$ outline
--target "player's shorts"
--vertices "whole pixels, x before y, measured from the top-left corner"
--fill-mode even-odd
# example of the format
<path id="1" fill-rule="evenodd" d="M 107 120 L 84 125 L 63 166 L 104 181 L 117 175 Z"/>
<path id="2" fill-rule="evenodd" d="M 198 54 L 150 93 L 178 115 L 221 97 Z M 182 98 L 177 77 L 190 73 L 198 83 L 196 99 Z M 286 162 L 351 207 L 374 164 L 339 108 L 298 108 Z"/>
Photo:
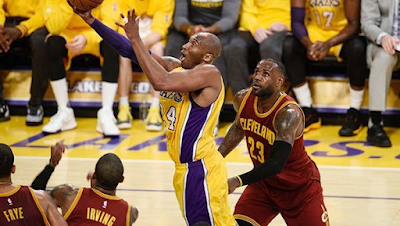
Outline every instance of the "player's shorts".
<path id="1" fill-rule="evenodd" d="M 250 223 L 255 226 L 267 226 L 280 212 L 288 226 L 329 226 L 329 219 L 327 210 L 324 204 L 321 183 L 317 180 L 310 180 L 306 185 L 296 190 L 290 191 L 285 191 L 278 189 L 272 188 L 263 181 L 249 185 L 245 190 L 236 205 L 234 213 L 234 218 Z"/>
<path id="2" fill-rule="evenodd" d="M 330 31 L 320 29 L 311 27 L 308 27 L 307 29 L 310 40 L 314 43 L 314 42 L 319 41 L 324 42 L 337 35 L 339 32 L 334 30 Z M 328 55 L 336 57 L 338 61 L 342 61 L 343 60 L 339 57 L 341 49 L 343 44 L 339 44 L 330 48 Z"/>
<path id="3" fill-rule="evenodd" d="M 219 152 L 215 152 L 212 156 L 209 156 L 204 159 L 189 163 L 183 164 L 176 164 L 176 169 L 174 177 L 174 186 L 176 195 L 184 218 L 189 226 L 193 225 L 198 222 L 207 222 L 211 225 L 220 226 L 233 226 L 237 225 L 232 213 L 228 199 L 228 194 L 227 171 L 225 161 Z"/>
<path id="4" fill-rule="evenodd" d="M 100 62 L 102 66 L 103 60 L 103 58 L 100 53 L 100 44 L 101 43 L 88 40 L 84 48 L 81 52 L 77 54 L 70 51 L 68 51 L 68 56 L 65 62 L 64 63 L 66 70 L 70 70 L 69 69 L 71 65 L 71 62 L 73 58 L 79 55 L 85 54 L 89 54 L 94 56 L 100 58 Z M 68 44 L 75 36 L 82 34 L 82 32 L 86 31 L 87 33 L 87 29 L 85 30 L 65 30 L 60 36 L 64 38 Z"/>

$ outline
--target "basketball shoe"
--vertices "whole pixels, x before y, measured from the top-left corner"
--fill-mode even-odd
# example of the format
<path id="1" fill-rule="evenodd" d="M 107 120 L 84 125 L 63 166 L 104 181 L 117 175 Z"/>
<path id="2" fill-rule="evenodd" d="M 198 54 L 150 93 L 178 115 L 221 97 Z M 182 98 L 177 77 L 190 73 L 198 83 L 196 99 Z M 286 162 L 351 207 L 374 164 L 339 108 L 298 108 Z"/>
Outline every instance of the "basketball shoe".
<path id="1" fill-rule="evenodd" d="M 160 107 L 156 107 L 152 106 L 151 108 L 150 106 L 149 112 L 146 119 L 146 130 L 151 131 L 161 131 L 162 129 L 162 121 L 160 113 Z"/>
<path id="2" fill-rule="evenodd" d="M 116 124 L 117 121 L 114 116 L 112 109 L 105 108 L 101 108 L 97 113 L 97 123 L 96 130 L 101 133 L 106 137 L 120 136 L 120 132 Z"/>
<path id="3" fill-rule="evenodd" d="M 360 111 L 357 110 L 353 108 L 349 108 L 351 109 L 348 109 L 345 120 L 345 122 L 339 132 L 339 135 L 342 136 L 354 136 L 358 134 L 362 129 L 361 116 Z"/>
<path id="4" fill-rule="evenodd" d="M 132 126 L 132 122 L 133 118 L 130 110 L 131 110 L 130 106 L 128 105 L 119 105 L 119 112 L 117 118 L 117 125 L 119 129 L 130 129 Z"/>
<path id="5" fill-rule="evenodd" d="M 10 114 L 8 106 L 2 101 L 0 101 L 0 122 L 6 121 L 10 120 Z"/>
<path id="6" fill-rule="evenodd" d="M 304 107 L 302 107 L 305 117 L 305 124 L 304 133 L 305 133 L 311 130 L 319 129 L 321 126 L 321 118 L 318 117 L 317 113 L 314 108 Z"/>
<path id="7" fill-rule="evenodd" d="M 67 108 L 62 109 L 58 109 L 57 113 L 50 118 L 50 122 L 45 125 L 42 129 L 43 132 L 48 133 L 56 133 L 73 129 L 77 127 L 77 124 L 75 119 L 74 112 L 72 108 L 67 107 Z"/>

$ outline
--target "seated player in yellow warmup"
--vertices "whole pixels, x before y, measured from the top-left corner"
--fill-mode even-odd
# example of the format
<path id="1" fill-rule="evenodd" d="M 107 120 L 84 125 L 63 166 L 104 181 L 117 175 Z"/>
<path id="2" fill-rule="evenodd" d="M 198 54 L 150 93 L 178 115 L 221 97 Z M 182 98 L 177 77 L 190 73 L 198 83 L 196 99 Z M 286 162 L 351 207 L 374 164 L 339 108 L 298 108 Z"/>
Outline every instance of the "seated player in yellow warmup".
<path id="1" fill-rule="evenodd" d="M 216 35 L 205 32 L 191 36 L 189 42 L 183 45 L 180 58 L 163 57 L 150 53 L 139 36 L 139 23 L 134 11 L 128 11 L 128 22 L 124 25 L 118 24 L 124 29 L 129 40 L 122 35 L 109 28 L 93 17 L 90 11 L 83 11 L 74 10 L 108 43 L 121 55 L 140 64 L 143 71 L 155 89 L 161 91 L 160 96 L 161 110 L 166 129 L 167 149 L 171 158 L 175 163 L 174 187 L 176 196 L 180 206 L 182 214 L 187 224 L 191 226 L 199 222 L 206 222 L 212 225 L 223 226 L 232 226 L 237 224 L 233 217 L 228 200 L 227 171 L 222 155 L 218 152 L 213 133 L 224 99 L 224 86 L 220 71 L 211 63 L 221 55 L 221 43 Z"/>
<path id="2" fill-rule="evenodd" d="M 361 0 L 328 0 L 324 1 L 314 0 L 292 0 L 291 10 L 292 30 L 294 36 L 290 36 L 285 39 L 283 47 L 283 61 L 287 69 L 287 73 L 297 99 L 305 114 L 306 118 L 304 132 L 314 129 L 318 129 L 321 125 L 321 120 L 313 106 L 313 102 L 310 89 L 306 80 L 307 70 L 306 60 L 313 61 L 321 61 L 328 56 L 332 56 L 337 62 L 344 61 L 350 82 L 350 107 L 347 112 L 345 123 L 339 132 L 340 136 L 353 136 L 359 133 L 362 127 L 362 121 L 360 118 L 360 109 L 363 98 L 365 78 L 367 74 L 366 53 L 366 41 L 364 37 L 358 36 L 360 25 L 360 4 Z"/>

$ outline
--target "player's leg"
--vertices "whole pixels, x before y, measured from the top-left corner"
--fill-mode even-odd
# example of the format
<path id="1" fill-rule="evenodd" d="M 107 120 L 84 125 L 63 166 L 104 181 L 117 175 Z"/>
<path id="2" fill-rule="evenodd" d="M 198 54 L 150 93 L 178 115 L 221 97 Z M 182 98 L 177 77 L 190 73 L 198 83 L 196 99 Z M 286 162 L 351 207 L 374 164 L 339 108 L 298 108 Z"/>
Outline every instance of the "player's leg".
<path id="1" fill-rule="evenodd" d="M 162 119 L 160 113 L 160 111 L 159 92 L 155 90 L 151 87 L 151 91 L 152 99 L 150 107 L 149 112 L 146 119 L 146 130 L 151 131 L 161 131 L 162 127 Z M 150 50 L 155 54 L 160 55 L 158 56 L 163 56 L 165 45 L 160 41 L 151 46 Z"/>
<path id="2" fill-rule="evenodd" d="M 233 37 L 225 52 L 229 56 L 226 60 L 227 62 L 226 66 L 227 72 L 224 78 L 225 87 L 230 86 L 233 94 L 234 94 L 243 89 L 249 87 L 250 84 L 248 58 L 249 49 L 254 49 L 258 44 L 253 38 L 250 32 L 246 31 L 238 31 Z"/>
<path id="3" fill-rule="evenodd" d="M 50 118 L 50 122 L 44 126 L 42 130 L 47 133 L 55 133 L 61 131 L 69 130 L 75 128 L 77 125 L 74 114 L 73 109 L 69 107 L 68 91 L 66 77 L 66 73 L 64 65 L 64 58 L 68 57 L 68 52 L 65 46 L 66 41 L 63 37 L 59 36 L 49 36 L 46 42 L 46 49 L 50 82 L 58 106 L 58 110 L 56 114 Z"/>
<path id="4" fill-rule="evenodd" d="M 26 120 L 26 125 L 31 126 L 41 125 L 43 122 L 43 116 L 44 114 L 42 105 L 45 93 L 48 87 L 49 72 L 48 71 L 47 61 L 42 59 L 46 54 L 46 45 L 45 40 L 48 33 L 47 28 L 40 28 L 31 34 L 29 38 L 30 47 L 32 52 L 32 79 L 30 91 L 31 96 L 28 104 Z"/>
<path id="5" fill-rule="evenodd" d="M 248 186 L 246 188 L 237 203 L 235 207 L 234 216 L 240 226 L 246 226 L 250 225 L 257 226 L 266 226 L 276 217 L 279 212 L 272 204 L 269 200 L 263 188 L 264 188 L 260 183 L 256 183 Z"/>
<path id="6" fill-rule="evenodd" d="M 369 84 L 369 105 L 370 113 L 371 117 L 368 124 L 368 134 L 367 139 L 372 145 L 376 146 L 385 147 L 389 147 L 392 145 L 390 139 L 386 133 L 383 128 L 383 123 L 381 113 L 386 110 L 387 96 L 389 89 L 393 71 L 397 69 L 399 65 L 399 54 L 396 50 L 396 54 L 392 56 L 386 52 L 382 49 L 384 48 L 373 45 L 370 50 L 371 57 L 368 58 L 371 59 L 370 67 Z"/>
<path id="7" fill-rule="evenodd" d="M 128 129 L 132 127 L 132 122 L 133 118 L 131 113 L 131 109 L 129 103 L 129 97 L 130 89 L 132 82 L 132 61 L 126 58 L 120 57 L 120 64 L 119 68 L 120 73 L 118 83 L 119 105 L 119 110 L 117 118 L 117 124 L 120 129 Z"/>
<path id="8" fill-rule="evenodd" d="M 305 127 L 304 132 L 308 132 L 309 130 L 316 129 L 321 127 L 321 120 L 318 116 L 316 111 L 312 107 L 312 103 L 313 103 L 310 89 L 306 80 L 306 73 L 307 51 L 303 44 L 299 43 L 301 42 L 293 36 L 287 36 L 284 41 L 283 46 L 283 61 L 286 67 L 288 76 L 292 85 L 296 98 L 303 110 L 306 118 Z"/>
<path id="9" fill-rule="evenodd" d="M 116 124 L 116 120 L 114 116 L 113 110 L 113 106 L 114 100 L 118 87 L 119 63 L 119 56 L 117 52 L 109 45 L 105 42 L 103 40 L 100 44 L 100 52 L 104 60 L 102 67 L 102 108 L 98 112 L 97 117 L 98 115 L 97 131 L 104 134 L 106 136 L 119 136 L 120 132 Z"/>
<path id="10" fill-rule="evenodd" d="M 344 43 L 340 52 L 340 57 L 346 61 L 347 67 L 347 73 L 349 77 L 350 83 L 350 107 L 347 112 L 345 122 L 339 133 L 340 136 L 352 136 L 356 135 L 361 131 L 362 127 L 362 123 L 360 110 L 362 101 L 363 100 L 365 80 L 368 72 L 366 60 L 366 52 L 367 42 L 365 38 L 360 36 L 355 36 Z"/>
<path id="11" fill-rule="evenodd" d="M 320 182 L 316 180 L 311 180 L 305 187 L 301 189 L 295 194 L 288 196 L 289 198 L 292 196 L 290 204 L 296 206 L 293 208 L 281 207 L 281 214 L 288 226 L 329 226 L 329 217 L 327 209 L 325 205 Z"/>

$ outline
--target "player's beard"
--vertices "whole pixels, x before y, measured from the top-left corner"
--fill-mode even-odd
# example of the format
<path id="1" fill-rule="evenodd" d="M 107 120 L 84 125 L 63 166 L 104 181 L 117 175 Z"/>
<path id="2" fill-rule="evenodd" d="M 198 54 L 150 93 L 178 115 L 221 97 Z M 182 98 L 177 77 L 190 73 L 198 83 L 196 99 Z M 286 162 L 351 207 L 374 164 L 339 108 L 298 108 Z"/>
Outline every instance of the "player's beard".
<path id="1" fill-rule="evenodd" d="M 272 96 L 273 93 L 275 92 L 274 87 L 272 84 L 271 85 L 267 87 L 264 89 L 259 90 L 259 92 L 254 92 L 254 91 L 253 89 L 253 94 L 260 98 L 265 99 L 267 99 Z"/>

